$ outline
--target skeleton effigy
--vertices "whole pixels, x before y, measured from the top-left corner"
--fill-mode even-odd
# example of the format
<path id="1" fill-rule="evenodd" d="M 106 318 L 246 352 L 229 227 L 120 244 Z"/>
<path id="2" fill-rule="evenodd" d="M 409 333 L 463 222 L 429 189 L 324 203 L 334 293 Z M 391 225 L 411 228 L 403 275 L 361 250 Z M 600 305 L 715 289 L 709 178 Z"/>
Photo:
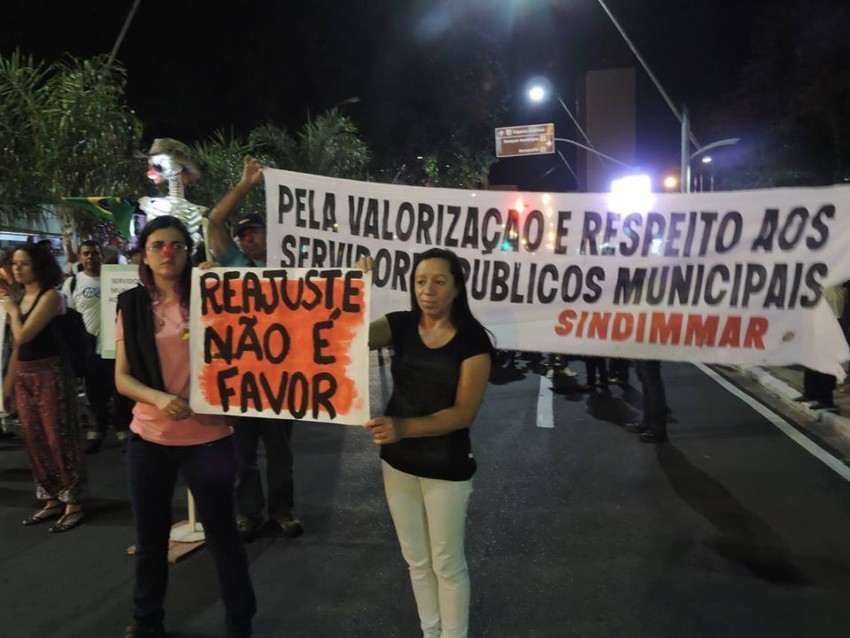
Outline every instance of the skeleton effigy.
<path id="1" fill-rule="evenodd" d="M 139 199 L 139 207 L 145 213 L 148 220 L 164 215 L 176 216 L 185 224 L 196 245 L 203 239 L 207 208 L 190 202 L 185 199 L 184 186 L 200 179 L 200 171 L 196 163 L 192 160 L 188 146 L 171 138 L 155 139 L 148 154 L 149 169 L 146 175 L 157 184 L 168 181 L 168 195 L 163 197 L 143 197 Z M 203 529 L 197 522 L 193 495 L 188 492 L 188 521 L 174 526 L 170 534 L 171 541 L 198 545 L 205 540 Z M 169 557 L 173 549 L 169 548 Z"/>
<path id="2" fill-rule="evenodd" d="M 203 227 L 206 221 L 204 216 L 209 208 L 192 203 L 185 199 L 184 187 L 200 179 L 200 171 L 196 163 L 192 160 L 188 146 L 171 138 L 155 139 L 148 154 L 149 169 L 146 175 L 157 184 L 168 181 L 168 195 L 160 197 L 143 197 L 139 199 L 139 206 L 149 219 L 164 215 L 171 215 L 179 218 L 186 225 L 196 244 L 203 240 Z"/>

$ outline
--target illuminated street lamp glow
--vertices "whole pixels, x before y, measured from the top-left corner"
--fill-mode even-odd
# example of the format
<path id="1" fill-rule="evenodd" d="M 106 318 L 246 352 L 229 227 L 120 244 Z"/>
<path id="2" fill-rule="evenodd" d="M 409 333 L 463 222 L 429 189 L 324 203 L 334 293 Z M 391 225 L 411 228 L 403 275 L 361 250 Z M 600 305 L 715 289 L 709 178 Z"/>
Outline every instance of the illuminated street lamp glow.
<path id="1" fill-rule="evenodd" d="M 678 189 L 679 181 L 678 177 L 673 175 L 669 175 L 664 178 L 663 185 L 665 189 L 670 191 Z"/>
<path id="2" fill-rule="evenodd" d="M 651 192 L 651 180 L 650 175 L 643 174 L 631 175 L 611 181 L 610 192 L 616 194 L 628 194 L 637 195 Z"/>
<path id="3" fill-rule="evenodd" d="M 643 174 L 635 174 L 611 181 L 608 209 L 612 212 L 624 214 L 633 213 L 645 213 L 653 209 L 655 199 L 651 192 L 652 184 L 650 176 Z"/>
<path id="4" fill-rule="evenodd" d="M 536 102 L 541 102 L 545 98 L 546 94 L 545 90 L 540 85 L 536 85 L 531 87 L 528 91 L 528 96 L 531 101 Z"/>
<path id="5" fill-rule="evenodd" d="M 701 163 L 707 164 L 712 162 L 712 157 L 710 156 L 704 156 L 701 161 L 703 162 Z"/>

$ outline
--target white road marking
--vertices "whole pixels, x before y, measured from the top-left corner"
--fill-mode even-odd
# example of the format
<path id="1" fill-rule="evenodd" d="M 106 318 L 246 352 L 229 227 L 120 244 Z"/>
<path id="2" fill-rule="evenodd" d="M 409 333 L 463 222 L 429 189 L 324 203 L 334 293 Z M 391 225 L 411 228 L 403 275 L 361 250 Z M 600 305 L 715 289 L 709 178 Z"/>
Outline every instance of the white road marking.
<path id="1" fill-rule="evenodd" d="M 779 429 L 792 440 L 846 480 L 850 481 L 850 468 L 823 449 L 797 430 L 785 419 L 747 394 L 740 390 L 721 376 L 703 364 L 694 362 L 695 366 L 729 392 L 743 401 Z"/>
<path id="2" fill-rule="evenodd" d="M 554 395 L 553 388 L 553 380 L 545 375 L 540 375 L 540 381 L 537 408 L 537 415 L 536 424 L 538 428 L 554 428 L 553 405 L 553 399 Z"/>

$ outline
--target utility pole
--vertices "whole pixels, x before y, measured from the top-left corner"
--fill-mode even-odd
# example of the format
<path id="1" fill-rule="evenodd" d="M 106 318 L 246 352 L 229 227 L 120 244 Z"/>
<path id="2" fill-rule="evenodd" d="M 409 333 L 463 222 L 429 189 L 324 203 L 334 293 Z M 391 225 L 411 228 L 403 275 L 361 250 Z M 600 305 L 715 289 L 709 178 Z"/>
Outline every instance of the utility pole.
<path id="1" fill-rule="evenodd" d="M 108 58 L 107 67 L 111 66 L 122 43 L 127 31 L 140 4 L 141 0 L 134 0 L 133 4 L 126 18 Z"/>
<path id="2" fill-rule="evenodd" d="M 690 162 L 689 137 L 689 118 L 687 108 L 683 106 L 681 120 L 681 164 L 680 187 L 680 191 L 684 193 L 691 192 L 690 183 L 691 179 Z"/>

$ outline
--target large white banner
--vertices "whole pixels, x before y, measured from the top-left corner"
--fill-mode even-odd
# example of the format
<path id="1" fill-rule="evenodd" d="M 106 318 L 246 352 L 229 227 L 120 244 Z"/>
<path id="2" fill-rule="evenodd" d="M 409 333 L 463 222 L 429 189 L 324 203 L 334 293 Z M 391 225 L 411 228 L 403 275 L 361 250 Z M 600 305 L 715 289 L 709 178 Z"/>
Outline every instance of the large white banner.
<path id="1" fill-rule="evenodd" d="M 399 186 L 334 179 L 265 168 L 268 225 L 268 264 L 283 267 L 349 267 L 366 253 L 376 258 L 371 317 L 411 306 L 409 287 L 414 255 L 435 246 L 454 250 L 467 264 L 467 287 L 473 312 L 496 335 L 498 348 L 560 353 L 733 364 L 803 365 L 843 377 L 841 362 L 850 358 L 848 347 L 833 313 L 822 297 L 822 288 L 841 285 L 850 275 L 850 186 L 819 188 L 649 195 L 513 193 Z"/>

